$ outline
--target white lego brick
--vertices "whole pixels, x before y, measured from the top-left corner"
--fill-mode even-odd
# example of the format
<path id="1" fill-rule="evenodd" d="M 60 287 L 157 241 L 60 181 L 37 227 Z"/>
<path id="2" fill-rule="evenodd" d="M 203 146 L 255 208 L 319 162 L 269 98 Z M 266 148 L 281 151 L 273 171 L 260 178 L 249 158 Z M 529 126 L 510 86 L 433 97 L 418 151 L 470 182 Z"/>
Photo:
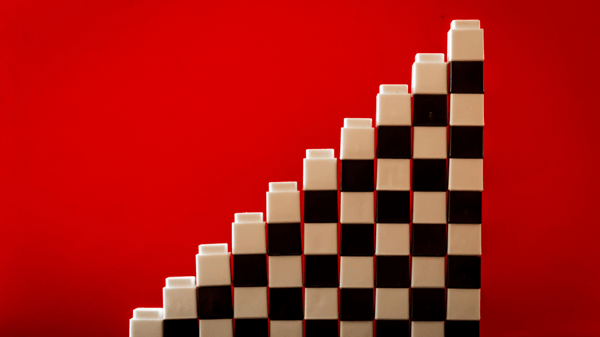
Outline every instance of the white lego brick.
<path id="1" fill-rule="evenodd" d="M 270 322 L 270 337 L 303 337 L 303 320 L 286 321 L 272 320 Z"/>
<path id="2" fill-rule="evenodd" d="M 304 223 L 304 255 L 337 255 L 338 251 L 337 241 L 338 242 L 338 227 L 337 223 Z"/>
<path id="3" fill-rule="evenodd" d="M 484 126 L 484 94 L 450 94 L 450 126 Z"/>
<path id="4" fill-rule="evenodd" d="M 444 321 L 411 321 L 411 337 L 444 337 Z"/>
<path id="5" fill-rule="evenodd" d="M 163 299 L 164 315 L 165 319 L 178 319 L 197 318 L 196 294 L 195 277 L 170 277 L 166 279 L 166 287 L 163 288 Z"/>
<path id="6" fill-rule="evenodd" d="M 453 289 L 449 288 L 447 291 L 447 320 L 480 320 L 480 289 Z"/>
<path id="7" fill-rule="evenodd" d="M 481 224 L 448 224 L 448 255 L 481 255 Z"/>
<path id="8" fill-rule="evenodd" d="M 480 27 L 480 23 L 479 20 L 453 20 L 448 35 L 448 43 L 447 47 L 448 61 L 484 61 L 483 31 Z"/>
<path id="9" fill-rule="evenodd" d="M 399 190 L 406 191 L 410 190 L 411 182 L 410 183 L 411 176 L 410 163 L 410 159 L 377 159 L 377 190 Z"/>
<path id="10" fill-rule="evenodd" d="M 373 337 L 373 321 L 340 321 L 340 337 Z"/>
<path id="11" fill-rule="evenodd" d="M 375 317 L 375 319 L 386 319 L 409 320 L 409 288 L 376 288 Z"/>
<path id="12" fill-rule="evenodd" d="M 446 223 L 446 192 L 413 192 L 413 223 L 438 224 Z"/>
<path id="13" fill-rule="evenodd" d="M 297 287 L 302 287 L 302 259 L 300 255 L 296 255 L 292 256 L 269 256 L 269 287 L 272 288 Z"/>
<path id="14" fill-rule="evenodd" d="M 376 255 L 410 255 L 410 231 L 409 224 L 401 224 L 379 223 L 378 222 L 376 232 Z"/>
<path id="15" fill-rule="evenodd" d="M 414 288 L 445 288 L 445 257 L 420 257 L 412 256 L 412 277 L 411 286 Z"/>
<path id="16" fill-rule="evenodd" d="M 262 213 L 235 213 L 235 221 L 232 225 L 232 254 L 266 254 L 266 229 L 265 224 L 262 220 Z"/>
<path id="17" fill-rule="evenodd" d="M 306 150 L 306 158 L 303 162 L 304 166 L 303 187 L 304 190 L 338 190 L 337 171 L 337 160 L 334 156 L 334 151 L 331 149 L 326 149 L 324 150 Z"/>
<path id="18" fill-rule="evenodd" d="M 305 319 L 338 319 L 338 288 L 305 288 Z"/>
<path id="19" fill-rule="evenodd" d="M 199 337 L 233 337 L 233 323 L 232 319 L 205 319 L 199 321 L 199 328 L 200 332 Z"/>
<path id="20" fill-rule="evenodd" d="M 228 245 L 226 244 L 202 244 L 204 245 L 199 245 L 199 254 L 203 255 L 222 254 L 226 254 L 228 251 Z"/>
<path id="21" fill-rule="evenodd" d="M 268 318 L 267 303 L 267 287 L 234 287 L 234 318 Z"/>
<path id="22" fill-rule="evenodd" d="M 411 96 L 408 92 L 408 85 L 381 85 L 379 94 L 377 95 L 376 116 L 376 126 L 384 125 L 409 126 L 412 124 L 411 108 Z"/>
<path id="23" fill-rule="evenodd" d="M 133 310 L 133 317 L 130 321 L 130 328 L 129 337 L 163 337 L 163 326 L 164 312 L 162 308 L 138 308 Z"/>
<path id="24" fill-rule="evenodd" d="M 212 244 L 210 245 L 199 245 L 199 251 L 200 253 L 196 255 L 196 274 L 197 286 L 206 286 L 227 285 L 231 284 L 230 255 L 227 251 L 227 244 Z"/>
<path id="25" fill-rule="evenodd" d="M 374 260 L 372 256 L 341 256 L 340 279 L 340 288 L 374 288 Z"/>
<path id="26" fill-rule="evenodd" d="M 371 160 L 375 158 L 374 129 L 371 127 L 372 119 L 356 119 L 346 118 L 344 121 L 344 126 L 341 130 L 341 146 L 340 159 L 367 159 Z"/>
<path id="27" fill-rule="evenodd" d="M 444 61 L 444 54 L 430 54 L 420 53 L 416 55 L 412 68 L 412 73 L 411 90 L 413 94 L 447 94 L 447 67 Z"/>
<path id="28" fill-rule="evenodd" d="M 418 159 L 443 159 L 447 158 L 447 131 L 446 127 L 413 127 L 413 158 Z"/>
<path id="29" fill-rule="evenodd" d="M 269 183 L 269 192 L 267 192 L 267 223 L 298 223 L 301 221 L 300 210 L 300 193 L 297 189 L 297 182 L 278 182 L 276 183 Z"/>
<path id="30" fill-rule="evenodd" d="M 340 222 L 347 224 L 355 223 L 362 224 L 374 224 L 374 192 L 341 192 L 341 211 Z"/>
<path id="31" fill-rule="evenodd" d="M 483 191 L 483 159 L 469 159 L 449 158 L 449 190 L 461 191 Z"/>

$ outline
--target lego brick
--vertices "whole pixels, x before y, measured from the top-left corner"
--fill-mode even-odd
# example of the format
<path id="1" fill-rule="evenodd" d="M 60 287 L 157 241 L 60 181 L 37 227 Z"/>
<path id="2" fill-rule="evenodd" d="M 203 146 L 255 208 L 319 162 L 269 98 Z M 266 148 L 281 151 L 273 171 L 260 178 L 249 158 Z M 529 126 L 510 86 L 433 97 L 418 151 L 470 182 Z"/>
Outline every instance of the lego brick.
<path id="1" fill-rule="evenodd" d="M 408 92 L 408 85 L 380 85 L 378 95 L 377 93 L 376 114 L 376 125 L 379 126 L 385 125 L 396 126 L 400 126 L 411 125 L 411 96 Z"/>
<path id="2" fill-rule="evenodd" d="M 374 288 L 374 260 L 372 256 L 363 257 L 361 256 L 342 256 L 340 262 L 341 265 L 340 270 L 340 288 Z"/>
<path id="3" fill-rule="evenodd" d="M 461 93 L 484 94 L 484 68 L 483 61 L 452 61 L 448 63 L 449 78 L 448 83 L 448 89 L 450 93 Z"/>
<path id="4" fill-rule="evenodd" d="M 362 322 L 348 321 L 340 321 L 340 337 L 373 337 L 373 322 L 371 321 Z"/>
<path id="5" fill-rule="evenodd" d="M 479 321 L 449 321 L 451 320 L 445 322 L 445 337 L 480 337 L 479 330 Z"/>
<path id="6" fill-rule="evenodd" d="M 206 286 L 227 285 L 231 284 L 230 255 L 227 251 L 227 244 L 222 244 L 220 245 L 199 245 L 199 251 L 200 253 L 196 255 L 196 280 L 198 286 Z"/>
<path id="7" fill-rule="evenodd" d="M 393 126 L 383 125 L 378 127 L 377 136 L 377 157 L 380 158 L 407 159 L 411 158 L 411 140 L 412 136 L 411 131 L 411 126 Z"/>
<path id="8" fill-rule="evenodd" d="M 235 337 L 269 337 L 269 324 L 268 319 L 264 318 L 264 319 L 234 319 L 235 331 Z"/>
<path id="9" fill-rule="evenodd" d="M 163 323 L 163 337 L 195 337 L 199 336 L 199 324 L 197 318 L 192 318 L 190 319 L 165 319 Z"/>
<path id="10" fill-rule="evenodd" d="M 164 315 L 165 319 L 180 319 L 197 318 L 196 295 L 195 277 L 168 277 L 166 280 L 166 287 L 163 288 L 163 301 Z"/>
<path id="11" fill-rule="evenodd" d="M 414 94 L 447 94 L 447 70 L 446 63 L 444 60 L 444 54 L 440 53 L 436 54 L 418 53 L 412 66 L 411 91 Z"/>
<path id="12" fill-rule="evenodd" d="M 449 132 L 449 158 L 483 158 L 483 126 L 451 126 Z"/>
<path id="13" fill-rule="evenodd" d="M 232 254 L 266 254 L 266 237 L 265 224 L 263 221 L 263 213 L 235 213 L 235 221 L 232 225 Z"/>
<path id="14" fill-rule="evenodd" d="M 270 320 L 303 320 L 303 300 L 302 287 L 297 288 L 269 288 L 269 316 Z"/>
<path id="15" fill-rule="evenodd" d="M 413 288 L 411 291 L 411 320 L 416 321 L 444 321 L 446 317 L 445 290 L 444 288 Z"/>
<path id="16" fill-rule="evenodd" d="M 272 320 L 270 323 L 270 337 L 303 337 L 303 323 L 301 320 L 285 321 L 276 321 Z"/>
<path id="17" fill-rule="evenodd" d="M 448 61 L 484 61 L 483 31 L 480 27 L 479 20 L 453 20 L 448 35 L 447 51 Z"/>
<path id="18" fill-rule="evenodd" d="M 305 260 L 304 285 L 307 287 L 338 287 L 338 254 L 334 255 L 305 255 Z"/>
<path id="19" fill-rule="evenodd" d="M 343 321 L 359 321 L 374 320 L 374 309 L 373 305 L 374 299 L 372 288 L 340 288 L 340 319 Z"/>
<path id="20" fill-rule="evenodd" d="M 130 328 L 129 337 L 163 337 L 163 326 L 164 312 L 162 308 L 136 308 L 133 312 L 133 317 L 130 321 Z"/>
<path id="21" fill-rule="evenodd" d="M 481 224 L 448 224 L 448 255 L 481 255 Z"/>
<path id="22" fill-rule="evenodd" d="M 304 223 L 304 255 L 329 255 L 333 254 L 337 255 L 338 251 L 338 223 Z"/>
<path id="23" fill-rule="evenodd" d="M 376 222 L 381 223 L 410 223 L 410 191 L 377 191 L 377 202 Z"/>
<path id="24" fill-rule="evenodd" d="M 267 277 L 267 270 L 266 266 L 267 262 L 266 258 L 266 254 L 261 254 L 239 255 L 233 254 L 233 285 L 236 287 L 248 287 L 265 286 L 268 284 Z"/>
<path id="25" fill-rule="evenodd" d="M 480 289 L 447 289 L 447 320 L 480 320 Z"/>
<path id="26" fill-rule="evenodd" d="M 353 223 L 374 224 L 374 192 L 341 192 L 341 211 L 340 222 L 348 224 Z"/>
<path id="27" fill-rule="evenodd" d="M 449 190 L 478 191 L 483 191 L 483 159 L 465 159 L 451 158 L 449 161 Z"/>
<path id="28" fill-rule="evenodd" d="M 378 191 L 385 190 L 402 190 L 406 191 L 410 190 L 411 183 L 410 180 L 411 177 L 410 172 L 410 159 L 377 159 L 377 184 L 376 188 Z"/>
<path id="29" fill-rule="evenodd" d="M 413 321 L 411 327 L 411 337 L 444 337 L 444 322 L 424 322 L 416 321 L 418 322 Z"/>
<path id="30" fill-rule="evenodd" d="M 385 319 L 402 320 L 409 320 L 409 288 L 376 288 L 375 320 Z"/>
<path id="31" fill-rule="evenodd" d="M 477 256 L 467 256 L 449 255 L 448 257 L 447 270 L 448 268 L 447 277 L 447 288 L 464 288 L 477 289 L 481 288 L 481 257 Z"/>
<path id="32" fill-rule="evenodd" d="M 451 223 L 477 224 L 481 224 L 482 220 L 482 192 L 476 191 L 449 191 L 448 196 L 448 222 Z"/>
<path id="33" fill-rule="evenodd" d="M 447 252 L 447 248 L 446 225 L 438 224 L 413 224 L 412 231 L 412 256 L 445 256 Z"/>
<path id="34" fill-rule="evenodd" d="M 302 287 L 302 256 L 269 256 L 269 287 L 272 288 L 298 287 Z"/>
<path id="35" fill-rule="evenodd" d="M 375 337 L 409 337 L 410 335 L 409 328 L 410 330 L 410 325 L 408 320 L 375 320 Z"/>
<path id="36" fill-rule="evenodd" d="M 233 337 L 233 319 L 211 319 L 209 320 L 200 320 L 199 323 L 200 337 Z"/>
<path id="37" fill-rule="evenodd" d="M 346 192 L 367 192 L 374 191 L 374 160 L 353 160 L 345 159 L 341 161 L 341 169 L 340 190 Z"/>
<path id="38" fill-rule="evenodd" d="M 446 159 L 413 159 L 413 178 L 412 185 L 414 191 L 447 191 L 447 182 Z"/>
<path id="39" fill-rule="evenodd" d="M 446 132 L 446 127 L 414 127 L 413 132 L 414 132 L 413 149 L 413 158 L 418 159 L 445 159 L 447 156 L 447 145 L 446 141 L 447 137 Z"/>
<path id="40" fill-rule="evenodd" d="M 413 223 L 435 224 L 446 223 L 446 192 L 413 192 Z"/>
<path id="41" fill-rule="evenodd" d="M 344 118 L 344 126 L 341 130 L 341 145 L 340 158 L 341 160 L 352 159 L 365 159 L 370 160 L 374 159 L 375 150 L 374 135 L 374 130 L 372 127 L 372 120 L 364 118 Z"/>
<path id="42" fill-rule="evenodd" d="M 450 126 L 484 126 L 484 94 L 450 94 Z"/>
<path id="43" fill-rule="evenodd" d="M 334 149 L 308 149 L 306 152 L 306 157 L 303 161 L 303 190 L 337 190 L 338 186 L 337 181 L 337 160 L 334 156 Z"/>
<path id="44" fill-rule="evenodd" d="M 338 190 L 320 190 L 316 191 L 308 190 L 304 192 L 304 223 L 331 223 L 338 222 Z"/>
<path id="45" fill-rule="evenodd" d="M 381 224 L 377 223 L 376 240 L 376 256 L 391 255 L 410 255 L 410 231 L 409 224 Z"/>
<path id="46" fill-rule="evenodd" d="M 338 337 L 338 319 L 330 320 L 319 320 L 305 319 L 305 337 Z"/>
<path id="47" fill-rule="evenodd" d="M 278 255 L 300 255 L 302 251 L 301 226 L 300 223 L 269 223 L 267 227 L 268 242 L 267 251 L 269 256 Z"/>
<path id="48" fill-rule="evenodd" d="M 304 315 L 305 319 L 338 319 L 338 288 L 305 288 L 305 313 Z"/>
<path id="49" fill-rule="evenodd" d="M 267 192 L 267 223 L 301 223 L 300 206 L 300 193 L 297 189 L 297 182 L 271 182 L 269 185 L 269 192 Z"/>
<path id="50" fill-rule="evenodd" d="M 412 273 L 411 286 L 414 288 L 444 288 L 445 284 L 445 257 L 422 257 L 412 256 Z"/>
<path id="51" fill-rule="evenodd" d="M 237 321 L 238 318 L 268 318 L 267 305 L 267 287 L 234 287 L 234 317 Z"/>
<path id="52" fill-rule="evenodd" d="M 376 256 L 376 281 L 375 286 L 379 288 L 406 288 L 410 287 L 410 273 L 409 256 Z"/>
<path id="53" fill-rule="evenodd" d="M 203 319 L 228 319 L 233 317 L 232 294 L 232 290 L 230 285 L 220 286 L 197 287 L 197 304 L 198 318 Z"/>
<path id="54" fill-rule="evenodd" d="M 341 224 L 341 230 L 340 234 L 341 238 L 340 243 L 340 255 L 345 256 L 370 256 L 374 255 L 374 225 L 368 224 Z"/>
<path id="55" fill-rule="evenodd" d="M 413 126 L 447 126 L 447 94 L 439 95 L 421 95 L 415 94 L 413 97 Z"/>

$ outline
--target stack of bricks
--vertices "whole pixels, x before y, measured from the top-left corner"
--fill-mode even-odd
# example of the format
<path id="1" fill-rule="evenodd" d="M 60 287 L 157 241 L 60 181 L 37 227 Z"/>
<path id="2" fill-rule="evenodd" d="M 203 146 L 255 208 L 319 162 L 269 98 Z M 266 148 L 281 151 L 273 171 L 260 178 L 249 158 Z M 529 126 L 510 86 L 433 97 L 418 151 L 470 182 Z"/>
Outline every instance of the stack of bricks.
<path id="1" fill-rule="evenodd" d="M 166 279 L 166 287 L 163 288 L 164 327 L 164 337 L 190 337 L 199 335 L 199 329 L 197 309 L 195 277 L 170 277 Z"/>

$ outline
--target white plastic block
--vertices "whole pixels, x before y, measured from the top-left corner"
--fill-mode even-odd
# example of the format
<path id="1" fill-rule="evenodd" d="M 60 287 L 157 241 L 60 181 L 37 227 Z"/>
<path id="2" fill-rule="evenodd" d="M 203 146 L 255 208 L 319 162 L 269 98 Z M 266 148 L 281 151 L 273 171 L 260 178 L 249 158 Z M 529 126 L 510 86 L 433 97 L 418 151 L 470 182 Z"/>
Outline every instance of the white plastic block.
<path id="1" fill-rule="evenodd" d="M 374 260 L 372 256 L 341 256 L 340 279 L 340 288 L 374 288 Z"/>
<path id="2" fill-rule="evenodd" d="M 283 321 L 277 320 L 270 320 L 270 337 L 303 337 L 303 321 L 301 320 L 288 321 L 282 320 Z"/>
<path id="3" fill-rule="evenodd" d="M 446 223 L 446 192 L 413 192 L 413 223 L 438 224 Z"/>
<path id="4" fill-rule="evenodd" d="M 448 35 L 448 43 L 447 47 L 448 61 L 484 61 L 483 31 L 480 27 L 480 24 L 479 20 L 453 20 Z"/>
<path id="5" fill-rule="evenodd" d="M 481 255 L 481 224 L 448 224 L 448 255 Z"/>
<path id="6" fill-rule="evenodd" d="M 344 121 L 344 126 L 341 130 L 341 146 L 340 159 L 374 159 L 375 155 L 374 132 L 374 128 L 371 127 L 372 119 L 356 119 L 346 118 Z"/>
<path id="7" fill-rule="evenodd" d="M 226 254 L 228 251 L 228 245 L 226 244 L 201 244 L 203 245 L 199 245 L 199 254 L 203 255 L 222 254 Z"/>
<path id="8" fill-rule="evenodd" d="M 377 190 L 397 190 L 406 191 L 410 190 L 411 183 L 410 181 L 411 177 L 410 164 L 410 159 L 377 159 Z"/>
<path id="9" fill-rule="evenodd" d="M 420 257 L 412 256 L 412 277 L 411 286 L 414 288 L 445 288 L 445 257 Z"/>
<path id="10" fill-rule="evenodd" d="M 337 160 L 334 156 L 333 150 L 325 149 L 327 150 L 307 150 L 306 157 L 303 162 L 304 166 L 303 187 L 304 190 L 337 190 L 338 186 L 337 175 Z"/>
<path id="11" fill-rule="evenodd" d="M 273 288 L 296 287 L 302 287 L 302 259 L 300 255 L 296 255 L 292 256 L 269 256 L 269 287 Z"/>
<path id="12" fill-rule="evenodd" d="M 421 53 L 416 55 L 415 61 L 412 67 L 412 79 L 411 83 L 413 96 L 415 94 L 447 94 L 447 68 L 443 54 L 427 54 Z"/>
<path id="13" fill-rule="evenodd" d="M 447 320 L 480 320 L 480 289 L 453 289 L 449 288 L 447 291 Z"/>
<path id="14" fill-rule="evenodd" d="M 305 319 L 338 319 L 338 288 L 305 288 Z"/>
<path id="15" fill-rule="evenodd" d="M 413 158 L 418 159 L 443 159 L 447 158 L 447 131 L 446 127 L 413 127 Z"/>
<path id="16" fill-rule="evenodd" d="M 267 303 L 267 287 L 234 287 L 234 318 L 268 318 Z"/>
<path id="17" fill-rule="evenodd" d="M 376 288 L 375 317 L 375 319 L 386 319 L 409 320 L 409 288 Z"/>
<path id="18" fill-rule="evenodd" d="M 373 337 L 373 321 L 340 321 L 340 337 Z"/>
<path id="19" fill-rule="evenodd" d="M 197 286 L 206 286 L 227 285 L 231 284 L 230 255 L 227 251 L 227 244 L 213 244 L 211 245 L 199 245 L 199 251 L 200 253 L 196 255 L 196 274 Z"/>
<path id="20" fill-rule="evenodd" d="M 261 212 L 249 212 L 247 213 L 235 213 L 234 216 L 234 222 L 239 223 L 250 223 L 263 222 L 263 213 Z"/>
<path id="21" fill-rule="evenodd" d="M 265 224 L 262 220 L 262 213 L 235 213 L 235 220 L 237 221 L 232 224 L 232 254 L 266 254 L 266 229 Z"/>
<path id="22" fill-rule="evenodd" d="M 450 126 L 484 126 L 484 94 L 450 94 Z"/>
<path id="23" fill-rule="evenodd" d="M 162 308 L 138 308 L 133 310 L 133 317 L 130 321 L 130 330 L 129 337 L 163 337 L 163 324 L 164 312 Z"/>
<path id="24" fill-rule="evenodd" d="M 376 255 L 410 255 L 410 231 L 409 224 L 400 224 L 378 223 L 376 233 Z"/>
<path id="25" fill-rule="evenodd" d="M 197 318 L 196 294 L 195 277 L 170 277 L 166 279 L 166 286 L 163 290 L 163 299 L 164 315 L 165 319 L 178 319 Z"/>
<path id="26" fill-rule="evenodd" d="M 411 321 L 411 337 L 444 337 L 444 321 Z"/>
<path id="27" fill-rule="evenodd" d="M 411 96 L 408 92 L 408 85 L 381 85 L 379 94 L 377 95 L 376 114 L 376 122 L 377 126 L 384 125 L 410 126 L 412 124 L 411 107 Z"/>
<path id="28" fill-rule="evenodd" d="M 337 243 L 338 239 L 337 223 L 304 223 L 304 255 L 337 255 L 338 251 Z"/>
<path id="29" fill-rule="evenodd" d="M 233 337 L 233 323 L 232 319 L 203 319 L 199 321 L 199 328 L 200 332 L 199 337 Z"/>
<path id="30" fill-rule="evenodd" d="M 374 223 L 374 192 L 341 192 L 341 211 L 340 222 L 347 224 L 355 223 L 362 224 L 370 224 Z"/>
<path id="31" fill-rule="evenodd" d="M 278 183 L 269 183 L 269 192 L 267 192 L 267 223 L 298 223 L 301 221 L 300 210 L 300 192 L 298 191 L 296 182 L 280 182 Z"/>
<path id="32" fill-rule="evenodd" d="M 467 159 L 451 158 L 449 161 L 449 190 L 462 191 L 483 191 L 483 159 Z"/>

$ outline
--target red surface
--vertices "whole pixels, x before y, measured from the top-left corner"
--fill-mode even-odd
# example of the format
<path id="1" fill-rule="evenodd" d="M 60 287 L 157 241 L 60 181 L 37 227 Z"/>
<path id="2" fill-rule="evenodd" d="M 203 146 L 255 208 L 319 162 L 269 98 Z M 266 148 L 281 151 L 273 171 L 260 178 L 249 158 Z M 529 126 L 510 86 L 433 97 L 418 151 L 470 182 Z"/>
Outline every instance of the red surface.
<path id="1" fill-rule="evenodd" d="M 343 117 L 375 117 L 375 96 L 380 83 L 409 83 L 415 52 L 444 52 L 451 19 L 480 18 L 485 32 L 486 66 L 486 114 L 482 336 L 597 336 L 600 293 L 598 199 L 598 79 L 600 75 L 597 4 L 572 1 L 540 4 L 521 1 L 495 2 L 416 1 L 372 2 L 254 2 L 202 3 L 198 1 L 4 1 L 0 6 L 0 247 L 0 336 L 127 336 L 129 319 L 135 306 L 162 306 L 161 289 L 167 276 L 194 275 L 194 256 L 200 243 L 229 242 L 233 212 L 265 210 L 265 194 L 269 181 L 300 180 L 305 148 L 338 148 Z"/>

